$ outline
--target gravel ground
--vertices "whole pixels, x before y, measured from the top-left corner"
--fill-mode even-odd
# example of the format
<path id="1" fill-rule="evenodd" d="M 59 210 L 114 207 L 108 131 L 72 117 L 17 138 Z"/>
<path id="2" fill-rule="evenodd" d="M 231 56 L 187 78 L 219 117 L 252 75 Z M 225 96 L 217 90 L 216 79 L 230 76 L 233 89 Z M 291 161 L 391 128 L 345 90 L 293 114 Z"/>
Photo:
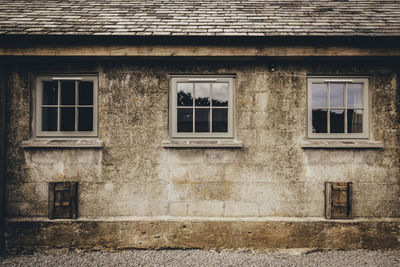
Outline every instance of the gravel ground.
<path id="1" fill-rule="evenodd" d="M 400 266 L 400 250 L 386 251 L 370 251 L 366 250 L 350 251 L 324 251 L 310 252 L 295 250 L 291 250 L 276 252 L 257 252 L 238 250 L 208 251 L 200 250 L 125 250 L 127 251 L 110 252 L 104 251 L 94 252 L 60 251 L 34 254 L 32 255 L 16 255 L 0 256 L 0 266 Z"/>

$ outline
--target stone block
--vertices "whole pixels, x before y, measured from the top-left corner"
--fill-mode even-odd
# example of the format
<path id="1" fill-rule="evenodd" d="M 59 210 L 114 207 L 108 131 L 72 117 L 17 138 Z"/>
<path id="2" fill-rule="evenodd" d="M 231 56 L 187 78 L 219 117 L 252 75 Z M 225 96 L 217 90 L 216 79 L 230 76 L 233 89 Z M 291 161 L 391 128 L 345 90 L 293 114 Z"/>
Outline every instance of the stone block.
<path id="1" fill-rule="evenodd" d="M 229 150 L 231 149 L 225 150 L 218 149 L 210 150 L 210 149 L 205 151 L 205 155 L 206 163 L 216 164 L 219 163 L 234 163 L 238 152 L 237 150 Z"/>
<path id="2" fill-rule="evenodd" d="M 257 203 L 235 202 L 225 202 L 224 216 L 240 217 L 251 216 L 257 216 L 259 215 Z"/>
<path id="3" fill-rule="evenodd" d="M 223 216 L 224 212 L 224 203 L 221 201 L 201 201 L 199 202 L 189 202 L 188 207 L 188 215 L 191 216 L 205 216 L 214 217 Z"/>
<path id="4" fill-rule="evenodd" d="M 188 203 L 186 202 L 170 202 L 169 205 L 169 215 L 174 216 L 187 216 L 188 214 Z"/>
<path id="5" fill-rule="evenodd" d="M 241 111 L 243 112 L 239 112 L 239 113 L 237 116 L 236 124 L 238 129 L 254 129 L 254 113 L 250 111 Z"/>
<path id="6" fill-rule="evenodd" d="M 200 149 L 199 150 L 187 149 L 188 150 L 183 149 L 181 150 L 169 150 L 168 157 L 168 163 L 172 164 L 177 163 L 189 163 L 193 164 L 200 163 L 204 163 L 205 159 L 204 155 L 204 151 Z"/>
<path id="7" fill-rule="evenodd" d="M 267 108 L 268 98 L 268 94 L 265 92 L 261 92 L 263 93 L 257 92 L 259 93 L 255 93 L 255 110 L 261 111 L 265 111 Z"/>

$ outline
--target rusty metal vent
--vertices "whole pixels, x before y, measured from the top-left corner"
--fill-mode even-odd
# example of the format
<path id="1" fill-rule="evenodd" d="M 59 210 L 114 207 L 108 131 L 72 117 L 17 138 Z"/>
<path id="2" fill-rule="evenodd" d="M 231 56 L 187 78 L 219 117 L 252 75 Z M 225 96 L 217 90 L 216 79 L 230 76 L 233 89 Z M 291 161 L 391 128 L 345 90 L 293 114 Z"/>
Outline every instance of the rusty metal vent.
<path id="1" fill-rule="evenodd" d="M 326 219 L 353 219 L 352 204 L 352 192 L 353 186 L 351 182 L 325 182 L 325 215 Z"/>
<path id="2" fill-rule="evenodd" d="M 77 204 L 78 186 L 78 182 L 49 182 L 49 219 L 57 219 L 61 218 L 68 219 L 76 219 L 78 213 Z"/>

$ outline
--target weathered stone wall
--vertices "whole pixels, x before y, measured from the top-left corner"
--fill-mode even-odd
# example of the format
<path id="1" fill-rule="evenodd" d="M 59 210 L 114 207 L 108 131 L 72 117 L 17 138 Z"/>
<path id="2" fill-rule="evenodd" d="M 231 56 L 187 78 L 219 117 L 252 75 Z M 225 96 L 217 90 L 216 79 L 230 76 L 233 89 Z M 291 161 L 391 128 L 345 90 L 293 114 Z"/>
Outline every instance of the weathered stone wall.
<path id="1" fill-rule="evenodd" d="M 240 218 L 229 220 L 220 220 L 213 218 L 206 218 L 202 220 L 189 220 L 172 218 L 171 220 L 159 219 L 150 220 L 142 219 L 105 221 L 99 220 L 88 220 L 70 221 L 66 220 L 22 221 L 9 221 L 6 226 L 7 235 L 6 242 L 7 251 L 13 253 L 37 251 L 55 248 L 84 249 L 92 250 L 144 248 L 198 248 L 202 249 L 221 248 L 280 249 L 294 248 L 357 249 L 400 249 L 400 241 L 398 237 L 400 233 L 399 220 L 395 219 L 378 221 L 368 220 L 336 221 L 316 220 L 312 221 L 304 219 L 296 220 L 244 220 Z"/>
<path id="2" fill-rule="evenodd" d="M 47 217 L 47 183 L 51 181 L 79 181 L 79 217 L 84 218 L 115 216 L 200 216 L 221 217 L 226 216 L 255 217 L 259 216 L 324 217 L 324 182 L 329 181 L 351 181 L 354 185 L 354 216 L 359 217 L 400 217 L 400 166 L 399 126 L 397 105 L 398 79 L 394 63 L 375 60 L 358 61 L 354 58 L 347 61 L 253 61 L 135 60 L 77 59 L 15 60 L 11 66 L 8 84 L 7 211 L 9 217 Z M 106 146 L 102 149 L 87 148 L 83 149 L 69 148 L 24 149 L 20 147 L 22 141 L 30 139 L 32 135 L 32 93 L 35 72 L 98 72 L 99 84 L 98 116 L 99 138 Z M 240 149 L 164 149 L 161 141 L 168 139 L 168 74 L 194 74 L 236 74 L 235 99 L 235 128 L 237 139 L 243 141 L 244 147 Z M 384 149 L 304 149 L 300 146 L 306 139 L 306 74 L 343 75 L 370 75 L 370 139 L 383 142 Z M 276 71 L 271 72 L 267 66 L 272 63 L 276 64 Z"/>

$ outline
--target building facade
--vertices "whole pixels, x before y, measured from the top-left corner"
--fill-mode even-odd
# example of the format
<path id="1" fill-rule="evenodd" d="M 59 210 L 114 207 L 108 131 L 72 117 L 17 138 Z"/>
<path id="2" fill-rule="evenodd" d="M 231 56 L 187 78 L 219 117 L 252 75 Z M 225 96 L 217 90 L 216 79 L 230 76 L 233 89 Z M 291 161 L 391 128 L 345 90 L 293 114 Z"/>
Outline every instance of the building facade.
<path id="1" fill-rule="evenodd" d="M 347 35 L 342 32 L 332 37 L 282 36 L 259 37 L 223 36 L 151 37 L 76 36 L 72 33 L 56 37 L 49 33 L 27 36 L 4 33 L 0 47 L 3 78 L 0 91 L 5 94 L 3 137 L 5 151 L 3 188 L 5 193 L 4 232 L 5 250 L 12 252 L 64 247 L 93 249 L 148 248 L 299 248 L 398 248 L 400 205 L 399 56 L 397 33 L 375 34 L 372 23 L 370 36 Z"/>

